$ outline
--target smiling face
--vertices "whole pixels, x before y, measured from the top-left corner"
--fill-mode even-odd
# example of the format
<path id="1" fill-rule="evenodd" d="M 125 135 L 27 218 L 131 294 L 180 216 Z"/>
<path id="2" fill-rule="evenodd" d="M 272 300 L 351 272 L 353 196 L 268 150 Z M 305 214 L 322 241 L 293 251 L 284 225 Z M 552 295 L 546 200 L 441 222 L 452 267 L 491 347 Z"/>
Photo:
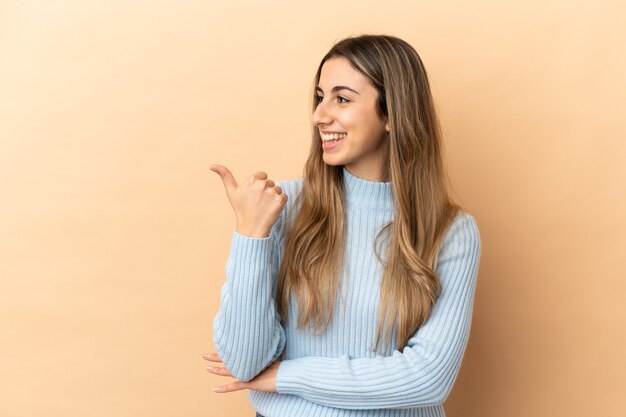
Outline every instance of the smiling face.
<path id="1" fill-rule="evenodd" d="M 328 60 L 323 64 L 318 85 L 316 89 L 317 103 L 312 120 L 314 125 L 319 129 L 323 144 L 323 159 L 326 164 L 335 166 L 343 165 L 355 176 L 372 181 L 388 181 L 383 178 L 384 166 L 387 160 L 389 145 L 386 134 L 390 127 L 379 116 L 376 109 L 378 93 L 365 76 L 353 68 L 345 57 L 336 57 Z M 327 144 L 326 139 L 336 140 Z"/>

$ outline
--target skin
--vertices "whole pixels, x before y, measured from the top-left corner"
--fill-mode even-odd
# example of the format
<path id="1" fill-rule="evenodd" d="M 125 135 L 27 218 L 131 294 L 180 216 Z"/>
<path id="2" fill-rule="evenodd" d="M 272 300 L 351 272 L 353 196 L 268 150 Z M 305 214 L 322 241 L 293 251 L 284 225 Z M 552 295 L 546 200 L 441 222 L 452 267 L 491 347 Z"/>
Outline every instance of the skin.
<path id="1" fill-rule="evenodd" d="M 214 391 L 218 393 L 224 393 L 237 391 L 247 389 L 269 392 L 276 392 L 276 375 L 281 361 L 277 360 L 271 364 L 263 371 L 249 382 L 237 381 L 224 385 L 215 388 Z M 212 365 L 207 367 L 207 371 L 219 376 L 234 377 L 226 367 Z M 208 361 L 223 365 L 221 360 L 217 353 L 208 353 L 203 355 L 203 358 Z"/>
<path id="2" fill-rule="evenodd" d="M 325 163 L 334 166 L 343 165 L 355 176 L 372 181 L 387 181 L 383 176 L 383 168 L 388 156 L 389 146 L 387 135 L 389 128 L 387 121 L 380 118 L 376 110 L 376 102 L 378 98 L 378 92 L 370 83 L 366 77 L 352 67 L 345 57 L 338 57 L 327 60 L 322 67 L 320 78 L 316 91 L 318 102 L 311 121 L 320 131 L 341 132 L 348 134 L 334 149 L 324 150 L 323 159 Z M 350 88 L 332 92 L 333 88 L 339 86 Z"/>
<path id="3" fill-rule="evenodd" d="M 324 151 L 323 159 L 326 164 L 337 166 L 343 165 L 355 176 L 372 181 L 387 181 L 383 176 L 383 168 L 388 155 L 389 146 L 387 136 L 390 129 L 387 121 L 380 118 L 376 110 L 378 92 L 361 73 L 354 69 L 346 58 L 340 57 L 327 60 L 322 67 L 316 93 L 318 97 L 318 103 L 313 114 L 312 123 L 321 131 L 348 133 L 346 137 L 333 149 Z M 281 195 L 282 190 L 267 178 L 267 174 L 263 172 L 254 173 L 244 185 L 237 184 L 231 172 L 225 167 L 215 164 L 210 168 L 220 175 L 223 181 L 230 201 L 237 215 L 239 232 L 253 237 L 266 237 L 276 217 L 286 202 L 286 196 Z M 276 377 L 281 361 L 276 360 L 252 380 L 245 382 L 238 380 L 215 388 L 214 392 L 225 393 L 248 389 L 269 392 L 276 392 Z M 202 357 L 213 365 L 206 367 L 208 372 L 221 376 L 235 378 L 224 365 L 217 353 L 206 353 Z M 332 91 L 337 86 L 349 88 Z"/>
<path id="4" fill-rule="evenodd" d="M 268 176 L 266 172 L 260 171 L 255 173 L 239 184 L 229 169 L 222 165 L 214 164 L 209 168 L 221 176 L 227 195 L 237 219 L 236 231 L 241 234 L 257 238 L 268 237 L 271 227 L 276 221 L 281 211 L 288 199 L 287 195 L 283 194 L 281 187 L 276 185 Z"/>

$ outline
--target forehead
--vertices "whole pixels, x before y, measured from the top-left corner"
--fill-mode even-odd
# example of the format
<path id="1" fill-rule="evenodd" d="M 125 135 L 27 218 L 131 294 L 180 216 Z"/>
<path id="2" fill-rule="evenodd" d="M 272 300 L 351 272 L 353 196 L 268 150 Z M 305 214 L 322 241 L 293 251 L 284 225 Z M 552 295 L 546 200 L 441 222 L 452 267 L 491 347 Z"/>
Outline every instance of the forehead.
<path id="1" fill-rule="evenodd" d="M 352 88 L 358 91 L 364 90 L 368 87 L 373 88 L 366 77 L 358 71 L 354 69 L 346 58 L 342 57 L 335 57 L 324 62 L 321 71 L 318 85 L 326 91 L 337 85 L 344 85 Z"/>

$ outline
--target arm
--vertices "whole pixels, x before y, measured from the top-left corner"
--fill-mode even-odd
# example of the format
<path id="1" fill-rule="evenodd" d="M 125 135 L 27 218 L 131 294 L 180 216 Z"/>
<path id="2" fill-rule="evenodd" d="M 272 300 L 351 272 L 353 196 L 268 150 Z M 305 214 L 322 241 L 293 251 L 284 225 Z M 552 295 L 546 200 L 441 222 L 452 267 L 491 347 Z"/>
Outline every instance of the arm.
<path id="1" fill-rule="evenodd" d="M 409 408 L 443 403 L 451 390 L 460 366 L 469 335 L 474 293 L 481 249 L 479 232 L 475 221 L 471 215 L 465 213 L 456 219 L 444 239 L 436 270 L 442 282 L 442 293 L 435 304 L 431 315 L 424 325 L 412 336 L 401 352 L 396 350 L 389 357 L 361 358 L 352 359 L 345 355 L 338 357 L 305 357 L 281 361 L 276 378 L 276 388 L 279 393 L 297 395 L 313 402 L 336 408 L 355 409 Z"/>
<path id="2" fill-rule="evenodd" d="M 279 267 L 278 251 L 283 212 L 270 231 L 270 236 L 265 238 L 254 238 L 233 231 L 230 254 L 226 264 L 226 273 L 227 279 L 221 291 L 221 306 L 214 320 L 214 330 L 213 337 L 216 350 L 227 369 L 240 381 L 249 381 L 279 357 L 285 345 L 285 333 L 276 310 L 273 295 Z"/>

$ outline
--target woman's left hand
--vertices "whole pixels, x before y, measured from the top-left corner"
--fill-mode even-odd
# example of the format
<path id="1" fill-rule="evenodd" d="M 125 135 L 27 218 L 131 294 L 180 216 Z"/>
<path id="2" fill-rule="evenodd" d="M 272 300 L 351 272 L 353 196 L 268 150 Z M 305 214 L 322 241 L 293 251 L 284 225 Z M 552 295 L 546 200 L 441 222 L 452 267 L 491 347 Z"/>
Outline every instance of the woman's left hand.
<path id="1" fill-rule="evenodd" d="M 276 392 L 276 376 L 281 360 L 276 360 L 254 378 L 247 382 L 238 381 L 215 388 L 214 391 L 220 393 L 231 392 L 246 389 L 269 392 Z M 216 375 L 234 377 L 225 367 L 208 366 L 206 370 Z M 210 354 L 204 354 L 203 357 L 206 361 L 217 362 L 223 365 L 223 363 L 217 353 Z"/>

